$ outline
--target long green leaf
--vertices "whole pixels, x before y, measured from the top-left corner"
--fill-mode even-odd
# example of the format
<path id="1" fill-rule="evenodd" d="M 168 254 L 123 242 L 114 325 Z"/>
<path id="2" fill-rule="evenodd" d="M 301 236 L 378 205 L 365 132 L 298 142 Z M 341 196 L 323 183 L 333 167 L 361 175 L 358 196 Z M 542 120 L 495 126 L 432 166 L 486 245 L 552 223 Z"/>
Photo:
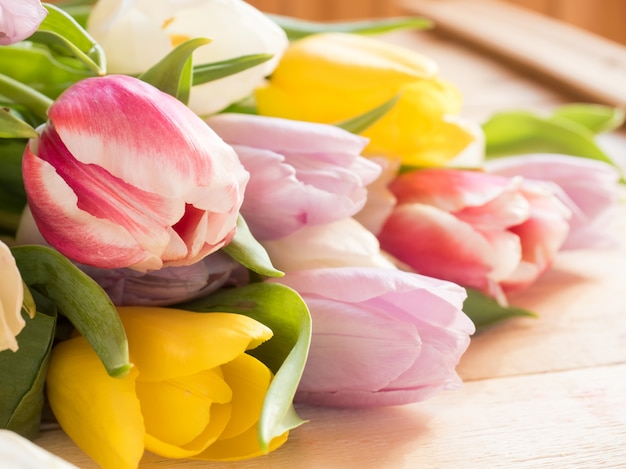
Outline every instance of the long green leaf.
<path id="1" fill-rule="evenodd" d="M 299 295 L 291 289 L 283 285 L 271 283 L 256 283 L 240 288 L 222 290 L 205 298 L 176 306 L 180 308 L 200 312 L 214 312 L 225 311 L 246 315 L 270 327 L 275 334 L 271 339 L 248 353 L 255 356 L 269 367 L 276 374 L 267 393 L 259 423 L 259 441 L 262 448 L 266 449 L 272 439 L 304 422 L 294 411 L 292 402 L 307 359 L 311 335 L 311 319 L 307 306 Z"/>
<path id="2" fill-rule="evenodd" d="M 34 128 L 5 109 L 0 108 L 0 138 L 36 138 L 38 135 Z"/>
<path id="3" fill-rule="evenodd" d="M 469 288 L 467 290 L 468 296 L 463 306 L 463 310 L 474 323 L 477 331 L 479 331 L 510 318 L 523 316 L 528 317 L 536 317 L 536 313 L 512 306 L 502 306 L 494 299 L 474 289 Z"/>
<path id="4" fill-rule="evenodd" d="M 222 250 L 245 267 L 261 275 L 271 277 L 282 277 L 284 273 L 274 268 L 270 258 L 266 250 L 254 237 L 250 231 L 243 217 L 239 216 L 237 223 L 237 230 L 234 239 L 226 246 Z"/>
<path id="5" fill-rule="evenodd" d="M 614 161 L 597 145 L 594 139 L 595 135 L 587 128 L 569 119 L 559 116 L 543 117 L 527 111 L 513 111 L 496 114 L 483 124 L 486 141 L 486 158 L 492 158 L 510 155 L 541 152 L 560 153 L 603 161 L 610 164 L 615 165 Z"/>
<path id="6" fill-rule="evenodd" d="M 51 248 L 44 246 L 20 246 L 11 248 L 24 281 L 30 289 L 36 291 L 56 305 L 60 313 L 67 317 L 75 328 L 87 339 L 102 361 L 109 374 L 114 377 L 123 376 L 130 370 L 127 339 L 124 329 L 115 307 L 109 298 L 99 285 L 75 266 L 66 258 Z"/>
<path id="7" fill-rule="evenodd" d="M 176 47 L 156 64 L 139 76 L 140 79 L 154 86 L 164 92 L 179 99 L 186 104 L 188 100 L 192 81 L 191 66 L 192 68 L 192 54 L 197 48 L 210 43 L 210 39 L 204 38 L 196 38 L 185 42 Z"/>
<path id="8" fill-rule="evenodd" d="M 7 350 L 0 353 L 0 427 L 10 429 L 30 439 L 34 438 L 38 433 L 44 401 L 44 384 L 49 355 L 53 343 L 55 327 L 55 318 L 38 312 L 33 319 L 26 318 L 26 325 L 17 338 L 19 347 L 17 353 Z"/>
<path id="9" fill-rule="evenodd" d="M 250 54 L 226 60 L 194 66 L 193 75 L 193 86 L 223 78 L 240 72 L 263 63 L 271 59 L 274 56 L 271 54 Z"/>
<path id="10" fill-rule="evenodd" d="M 47 111 L 53 100 L 34 89 L 14 79 L 7 75 L 0 73 L 0 95 L 9 96 L 14 103 L 20 104 L 30 110 L 42 120 L 47 120 Z"/>
<path id="11" fill-rule="evenodd" d="M 398 94 L 388 101 L 356 117 L 334 124 L 336 126 L 355 134 L 359 134 L 368 128 L 385 115 L 397 102 L 400 96 Z"/>
<path id="12" fill-rule="evenodd" d="M 429 19 L 418 17 L 402 17 L 344 22 L 318 22 L 302 20 L 287 16 L 273 15 L 267 15 L 284 30 L 290 40 L 296 40 L 313 34 L 333 32 L 340 32 L 372 35 L 385 33 L 401 29 L 429 29 L 433 27 L 433 22 Z"/>
<path id="13" fill-rule="evenodd" d="M 576 123 L 586 128 L 594 134 L 611 131 L 616 129 L 624 123 L 625 117 L 624 109 L 608 106 L 596 104 L 578 103 L 572 103 L 558 108 L 554 111 L 553 116 L 565 119 Z"/>

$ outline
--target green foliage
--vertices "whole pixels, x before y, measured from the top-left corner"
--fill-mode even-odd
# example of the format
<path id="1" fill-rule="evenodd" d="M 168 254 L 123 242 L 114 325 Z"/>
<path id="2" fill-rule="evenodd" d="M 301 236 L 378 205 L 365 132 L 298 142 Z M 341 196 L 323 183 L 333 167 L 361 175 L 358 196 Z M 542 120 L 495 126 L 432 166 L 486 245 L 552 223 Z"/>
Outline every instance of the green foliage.
<path id="1" fill-rule="evenodd" d="M 339 32 L 369 35 L 380 34 L 402 29 L 420 29 L 418 30 L 431 29 L 434 23 L 429 19 L 418 17 L 405 17 L 389 18 L 344 22 L 317 22 L 302 20 L 291 17 L 279 15 L 267 15 L 283 29 L 291 41 L 299 39 L 313 34 L 335 32 Z"/>
<path id="2" fill-rule="evenodd" d="M 397 102 L 400 96 L 398 94 L 388 101 L 382 104 L 381 105 L 353 118 L 335 124 L 336 126 L 355 134 L 358 134 L 364 131 L 385 115 Z"/>
<path id="3" fill-rule="evenodd" d="M 463 310 L 476 326 L 476 330 L 479 331 L 510 318 L 523 316 L 528 317 L 536 317 L 535 313 L 519 308 L 511 306 L 504 306 L 500 304 L 494 299 L 474 289 L 466 288 L 468 295 L 463 307 Z"/>

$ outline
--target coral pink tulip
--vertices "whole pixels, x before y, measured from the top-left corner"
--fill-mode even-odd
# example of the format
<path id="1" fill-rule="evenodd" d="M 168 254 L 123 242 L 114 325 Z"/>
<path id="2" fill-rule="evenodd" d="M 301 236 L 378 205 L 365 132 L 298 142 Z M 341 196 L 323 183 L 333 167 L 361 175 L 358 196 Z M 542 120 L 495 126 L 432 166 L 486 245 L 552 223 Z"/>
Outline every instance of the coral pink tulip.
<path id="1" fill-rule="evenodd" d="M 389 186 L 399 202 L 379 235 L 382 248 L 421 274 L 448 280 L 477 289 L 502 300 L 504 292 L 525 288 L 547 269 L 566 238 L 569 228 L 568 224 L 569 210 L 556 196 L 550 185 L 517 177 L 511 178 L 478 172 L 447 169 L 434 169 L 406 173 L 400 176 Z"/>
<path id="2" fill-rule="evenodd" d="M 533 154 L 495 159 L 486 163 L 485 168 L 489 173 L 507 176 L 519 175 L 533 179 L 550 181 L 556 183 L 562 191 L 559 195 L 572 211 L 572 216 L 569 221 L 570 231 L 562 249 L 601 248 L 614 246 L 617 242 L 608 228 L 619 197 L 619 172 L 608 164 L 600 161 L 560 154 Z"/>
<path id="3" fill-rule="evenodd" d="M 277 239 L 288 235 L 305 226 L 323 224 L 349 217 L 359 211 L 365 203 L 367 196 L 366 185 L 375 180 L 381 173 L 381 167 L 359 155 L 368 140 L 330 125 L 243 114 L 220 114 L 207 119 L 208 124 L 228 143 L 236 150 L 244 167 L 250 172 L 250 181 L 241 211 L 253 234 L 259 239 Z"/>
<path id="4" fill-rule="evenodd" d="M 119 75 L 82 80 L 66 90 L 49 109 L 49 121 L 44 127 L 39 138 L 30 140 L 24 155 L 23 174 L 29 204 L 38 227 L 47 242 L 71 259 L 84 264 L 105 268 L 128 267 L 143 271 L 174 265 L 190 265 L 227 244 L 235 234 L 236 223 L 249 175 L 240 163 L 234 150 L 224 142 L 198 117 L 178 100 L 135 78 Z"/>
<path id="5" fill-rule="evenodd" d="M 462 383 L 455 370 L 456 365 L 469 344 L 470 336 L 475 330 L 473 323 L 461 310 L 466 294 L 464 289 L 455 284 L 395 269 L 361 268 L 326 268 L 290 272 L 280 279 L 272 280 L 289 286 L 301 295 L 311 311 L 313 332 L 309 356 L 296 396 L 297 401 L 321 405 L 354 407 L 396 405 L 423 400 L 442 390 L 456 388 Z"/>

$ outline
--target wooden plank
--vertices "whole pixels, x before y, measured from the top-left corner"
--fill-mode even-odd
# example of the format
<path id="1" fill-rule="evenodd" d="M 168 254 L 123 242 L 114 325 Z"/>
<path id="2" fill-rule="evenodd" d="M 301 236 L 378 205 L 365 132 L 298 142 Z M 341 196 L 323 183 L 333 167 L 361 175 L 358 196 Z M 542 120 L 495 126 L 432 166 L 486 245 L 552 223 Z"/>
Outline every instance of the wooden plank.
<path id="1" fill-rule="evenodd" d="M 626 457 L 626 383 L 626 365 L 611 366 L 558 373 L 523 376 L 466 383 L 461 390 L 444 392 L 432 400 L 401 407 L 365 409 L 336 409 L 301 407 L 298 412 L 310 422 L 292 432 L 288 443 L 267 457 L 228 464 L 229 469 L 293 468 L 306 469 L 337 469 L 350 468 L 375 469 L 386 467 L 397 469 L 422 467 L 445 469 L 494 467 L 499 468 L 578 468 L 622 467 Z M 36 442 L 84 469 L 97 468 L 61 432 L 43 432 Z M 176 468 L 203 469 L 224 468 L 225 464 L 194 461 L 164 460 L 152 454 L 146 454 L 139 468 Z"/>
<path id="2" fill-rule="evenodd" d="M 626 107 L 626 87 L 623 80 L 626 75 L 626 47 L 577 28 L 513 5 L 491 0 L 446 0 L 403 0 L 402 4 L 407 10 L 433 19 L 441 31 L 478 46 L 485 50 L 535 73 L 540 78 L 548 79 L 579 94 L 580 98 L 602 103 Z"/>

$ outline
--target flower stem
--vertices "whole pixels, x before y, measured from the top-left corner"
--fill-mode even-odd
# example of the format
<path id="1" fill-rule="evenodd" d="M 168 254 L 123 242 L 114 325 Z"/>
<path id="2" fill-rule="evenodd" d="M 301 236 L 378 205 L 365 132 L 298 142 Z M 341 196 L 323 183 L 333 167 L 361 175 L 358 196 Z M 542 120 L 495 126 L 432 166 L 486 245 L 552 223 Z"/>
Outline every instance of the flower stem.
<path id="1" fill-rule="evenodd" d="M 30 109 L 35 114 L 39 117 L 45 120 L 47 119 L 47 110 L 53 102 L 52 99 L 30 87 L 8 76 L 0 73 L 0 93 L 15 102 L 23 105 Z"/>

